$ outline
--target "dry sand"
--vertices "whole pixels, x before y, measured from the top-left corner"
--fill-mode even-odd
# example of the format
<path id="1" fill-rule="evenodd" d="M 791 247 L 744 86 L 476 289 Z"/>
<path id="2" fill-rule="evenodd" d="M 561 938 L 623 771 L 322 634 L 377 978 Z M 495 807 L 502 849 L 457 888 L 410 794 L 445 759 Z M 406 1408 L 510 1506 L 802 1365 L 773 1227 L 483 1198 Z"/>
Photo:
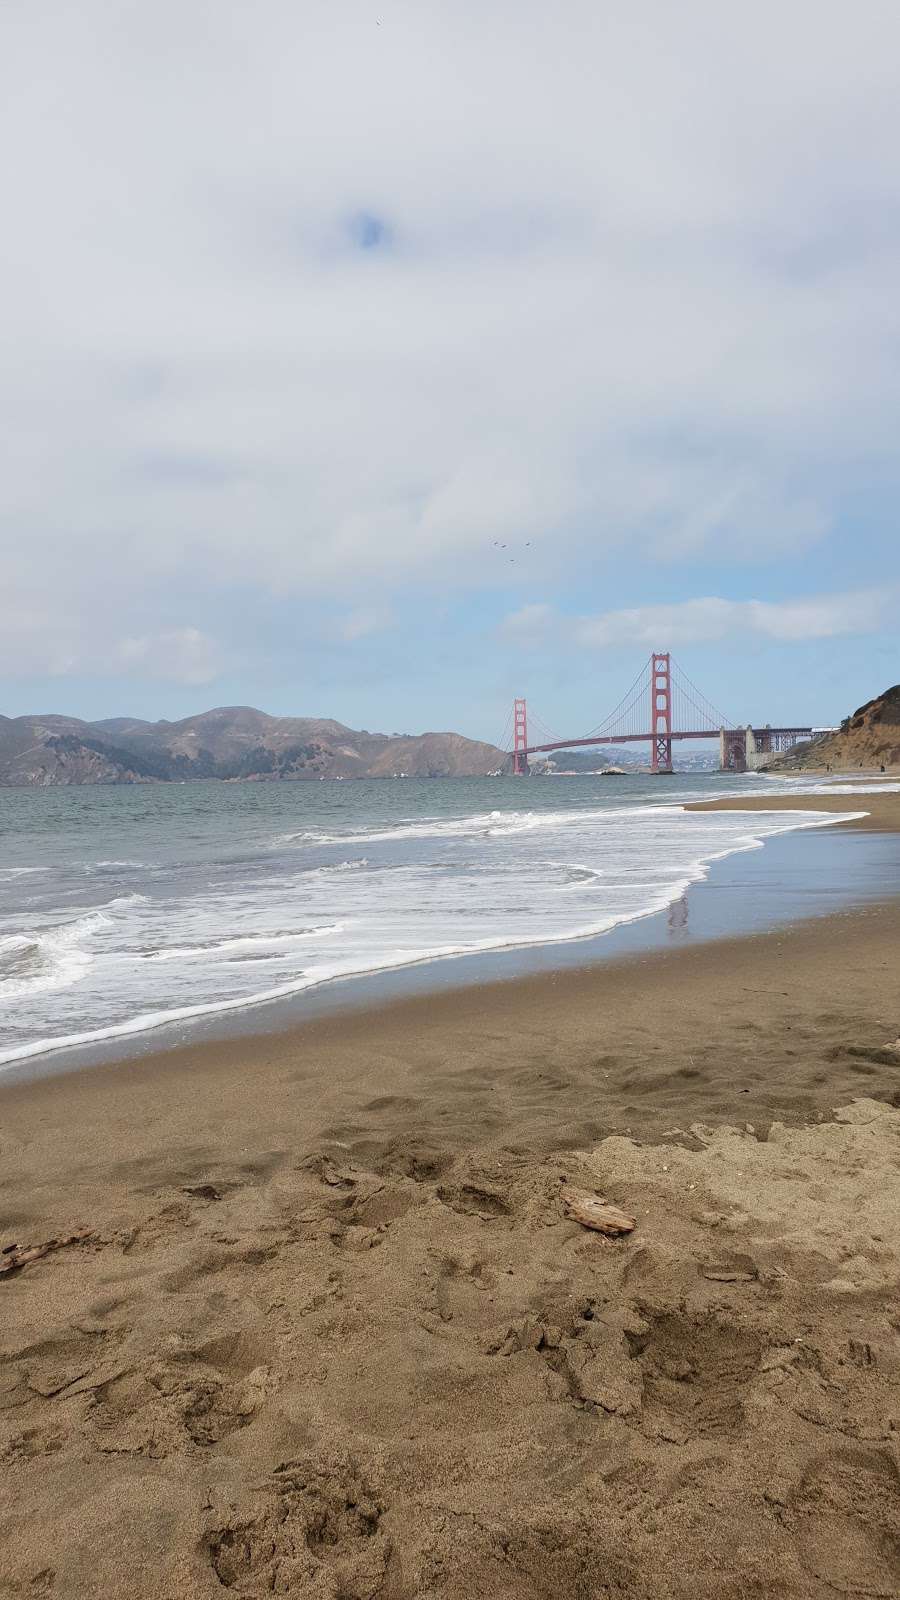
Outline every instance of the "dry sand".
<path id="1" fill-rule="evenodd" d="M 374 1014 L 322 1019 L 290 1033 L 213 1043 L 4 1089 L 0 1094 L 1 1242 L 33 1242 L 88 1225 L 95 1235 L 0 1279 L 0 1595 L 63 1599 L 182 1600 L 289 1595 L 332 1600 L 714 1600 L 900 1594 L 900 1050 L 900 907 L 893 903 L 754 938 L 400 1003 Z M 637 1219 L 633 1234 L 611 1242 L 563 1217 L 560 1178 L 602 1193 Z"/>

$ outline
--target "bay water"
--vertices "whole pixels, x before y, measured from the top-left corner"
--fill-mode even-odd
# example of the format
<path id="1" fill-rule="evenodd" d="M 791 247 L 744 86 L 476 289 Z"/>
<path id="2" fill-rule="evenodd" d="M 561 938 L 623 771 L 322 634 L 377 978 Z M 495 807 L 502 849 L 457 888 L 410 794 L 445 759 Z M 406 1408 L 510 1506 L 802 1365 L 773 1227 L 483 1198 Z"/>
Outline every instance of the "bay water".
<path id="1" fill-rule="evenodd" d="M 328 982 L 443 958 L 595 936 L 675 904 L 717 859 L 759 846 L 772 834 L 835 821 L 827 813 L 685 813 L 680 805 L 689 799 L 796 788 L 790 781 L 683 774 L 661 780 L 650 776 L 253 784 L 208 782 L 123 787 L 0 790 L 0 1063 L 297 995 Z M 846 793 L 849 813 L 867 785 L 827 782 L 820 789 Z"/>

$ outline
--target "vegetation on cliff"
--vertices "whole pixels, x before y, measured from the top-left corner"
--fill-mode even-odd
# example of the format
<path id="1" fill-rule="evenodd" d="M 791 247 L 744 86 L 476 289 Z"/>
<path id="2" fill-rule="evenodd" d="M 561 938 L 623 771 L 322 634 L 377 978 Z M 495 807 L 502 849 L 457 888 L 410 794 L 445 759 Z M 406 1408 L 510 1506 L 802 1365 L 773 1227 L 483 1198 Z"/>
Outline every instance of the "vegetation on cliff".
<path id="1" fill-rule="evenodd" d="M 178 722 L 149 722 L 123 717 L 92 724 L 61 716 L 0 718 L 0 785 L 25 787 L 173 781 L 204 779 L 275 781 L 328 778 L 481 776 L 502 769 L 507 759 L 501 750 L 454 733 L 427 733 L 419 736 L 370 734 L 327 719 L 277 718 L 248 707 L 218 708 Z"/>
<path id="2" fill-rule="evenodd" d="M 772 770 L 830 769 L 836 771 L 900 769 L 900 684 L 892 686 L 860 707 L 844 720 L 836 733 L 799 746 L 772 765 Z"/>

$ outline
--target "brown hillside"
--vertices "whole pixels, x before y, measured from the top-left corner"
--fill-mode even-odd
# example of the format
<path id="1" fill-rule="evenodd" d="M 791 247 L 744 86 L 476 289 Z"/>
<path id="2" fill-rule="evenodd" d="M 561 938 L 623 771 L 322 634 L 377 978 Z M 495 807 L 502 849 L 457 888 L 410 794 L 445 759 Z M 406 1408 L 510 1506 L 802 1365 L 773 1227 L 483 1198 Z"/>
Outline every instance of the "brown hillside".
<path id="1" fill-rule="evenodd" d="M 60 716 L 0 718 L 0 786 L 36 787 L 206 779 L 274 781 L 328 778 L 481 776 L 502 770 L 508 758 L 499 749 L 451 732 L 399 736 L 357 731 L 329 718 L 274 717 L 251 707 L 222 707 L 174 722 L 148 722 L 123 716 L 92 724 Z"/>
<path id="2" fill-rule="evenodd" d="M 870 770 L 900 771 L 900 683 L 888 689 L 859 708 L 841 724 L 840 730 L 835 734 L 799 747 L 772 767 L 780 770 L 829 770 L 835 771 Z"/>

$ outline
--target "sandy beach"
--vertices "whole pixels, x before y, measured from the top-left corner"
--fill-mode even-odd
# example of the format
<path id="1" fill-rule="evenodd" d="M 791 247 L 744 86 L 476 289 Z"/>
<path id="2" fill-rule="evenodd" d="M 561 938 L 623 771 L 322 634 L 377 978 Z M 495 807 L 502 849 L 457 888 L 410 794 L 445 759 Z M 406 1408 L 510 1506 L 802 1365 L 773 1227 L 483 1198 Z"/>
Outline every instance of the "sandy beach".
<path id="1" fill-rule="evenodd" d="M 0 1595 L 145 1600 L 294 1595 L 326 1600 L 559 1600 L 896 1595 L 900 1592 L 900 1345 L 898 1341 L 900 1122 L 900 904 L 891 902 L 755 936 L 401 1002 L 272 1034 L 218 1041 L 0 1088 L 0 1244 L 25 1245 L 89 1233 L 0 1277 Z M 563 1183 L 601 1194 L 636 1220 L 633 1232 L 614 1240 L 585 1230 L 563 1210 Z M 860 796 L 871 826 L 898 828 L 900 796 Z M 855 807 L 843 796 L 810 800 L 816 809 Z"/>
<path id="2" fill-rule="evenodd" d="M 887 792 L 861 793 L 854 795 L 852 786 L 848 785 L 848 792 L 843 794 L 800 794 L 787 796 L 783 794 L 740 796 L 707 801 L 689 802 L 684 808 L 689 811 L 737 811 L 758 812 L 785 810 L 827 812 L 835 814 L 860 811 L 865 814 L 847 820 L 840 826 L 857 830 L 895 832 L 900 830 L 900 794 Z"/>

